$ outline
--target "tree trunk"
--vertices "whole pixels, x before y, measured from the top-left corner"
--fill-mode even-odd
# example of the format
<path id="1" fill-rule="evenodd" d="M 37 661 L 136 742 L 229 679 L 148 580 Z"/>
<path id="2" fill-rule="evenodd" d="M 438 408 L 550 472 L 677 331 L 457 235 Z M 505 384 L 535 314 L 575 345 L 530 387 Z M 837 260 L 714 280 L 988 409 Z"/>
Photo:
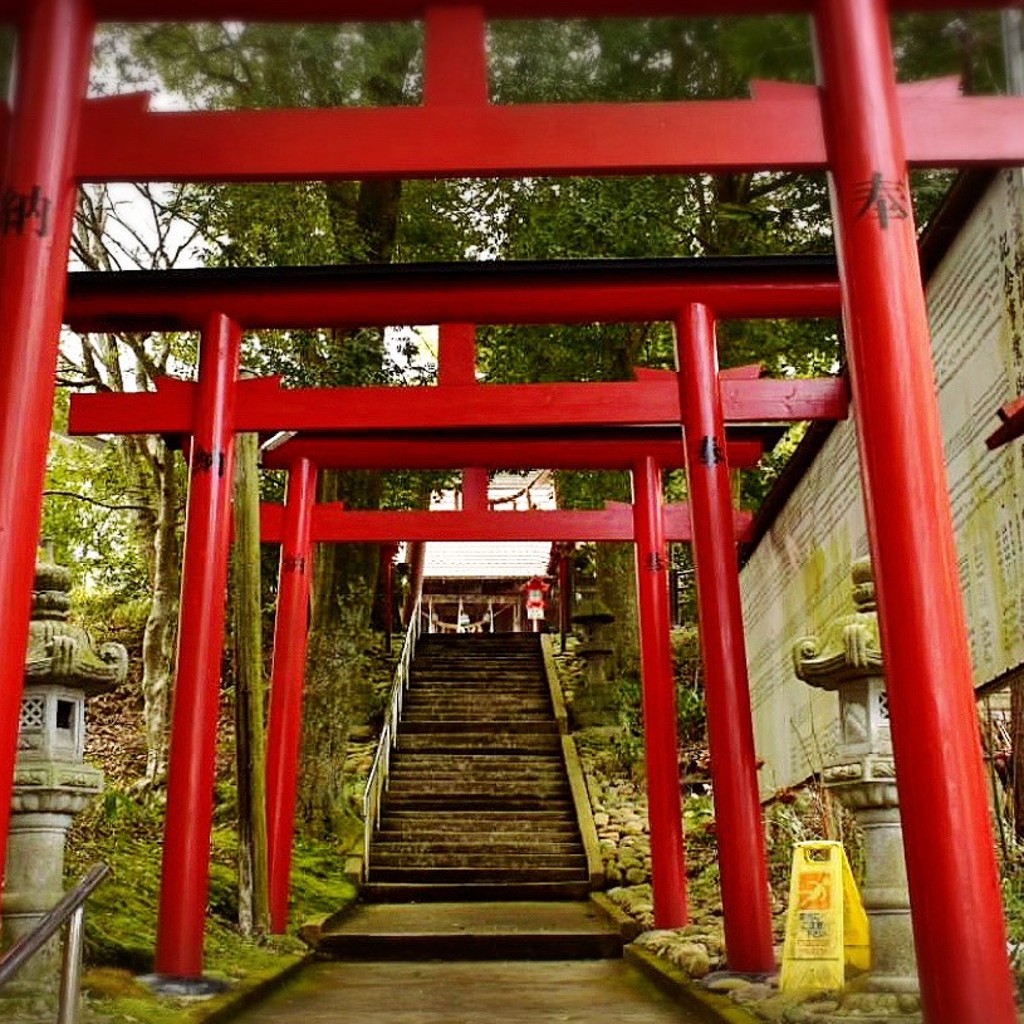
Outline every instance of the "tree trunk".
<path id="1" fill-rule="evenodd" d="M 236 440 L 235 544 L 233 554 L 236 772 L 238 801 L 238 851 L 239 927 L 243 935 L 265 934 L 269 926 L 268 882 L 268 844 L 266 810 L 266 757 L 264 723 L 264 689 L 262 655 L 259 518 L 260 495 L 257 462 L 258 437 L 254 434 L 239 434 Z"/>
<path id="2" fill-rule="evenodd" d="M 1024 844 L 1024 679 L 1017 678 L 1010 685 L 1011 701 L 1011 761 L 1008 774 L 1009 783 L 1012 788 L 1014 836 L 1019 844 Z"/>
<path id="3" fill-rule="evenodd" d="M 417 604 L 422 595 L 426 547 L 425 541 L 411 542 L 408 549 L 409 573 L 409 588 L 402 614 L 404 627 L 408 627 Z"/>
<path id="4" fill-rule="evenodd" d="M 167 764 L 169 700 L 175 660 L 175 639 L 180 581 L 180 548 L 177 525 L 178 503 L 178 487 L 173 452 L 161 443 L 162 453 L 152 460 L 158 486 L 157 495 L 158 504 L 153 541 L 153 564 L 152 603 L 145 627 L 142 648 L 143 672 L 142 687 L 144 701 L 143 713 L 147 745 L 147 763 L 145 783 L 150 786 L 160 781 L 166 773 Z"/>

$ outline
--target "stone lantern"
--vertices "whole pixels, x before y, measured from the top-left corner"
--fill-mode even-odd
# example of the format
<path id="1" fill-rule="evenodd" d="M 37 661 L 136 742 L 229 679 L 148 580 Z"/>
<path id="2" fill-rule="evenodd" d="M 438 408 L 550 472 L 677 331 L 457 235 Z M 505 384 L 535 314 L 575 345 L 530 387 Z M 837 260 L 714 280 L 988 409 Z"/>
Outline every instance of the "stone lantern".
<path id="1" fill-rule="evenodd" d="M 20 718 L 18 757 L 15 773 L 2 914 L 4 945 L 9 945 L 28 932 L 62 896 L 65 838 L 74 818 L 103 788 L 103 773 L 84 762 L 85 698 L 117 686 L 127 675 L 127 650 L 117 642 L 94 646 L 86 630 L 69 622 L 71 574 L 67 568 L 54 564 L 50 552 L 44 549 L 37 567 Z M 42 978 L 51 967 L 43 959 L 25 979 Z"/>
<path id="2" fill-rule="evenodd" d="M 597 596 L 587 596 L 578 605 L 572 615 L 572 622 L 580 627 L 583 633 L 583 641 L 577 648 L 575 653 L 584 663 L 584 677 L 581 692 L 574 694 L 572 708 L 574 718 L 580 727 L 615 725 L 615 697 L 607 676 L 606 663 L 613 653 L 613 646 L 603 637 L 606 629 L 616 618 Z"/>
<path id="3" fill-rule="evenodd" d="M 836 619 L 818 636 L 803 637 L 794 644 L 793 655 L 796 675 L 809 685 L 837 693 L 839 700 L 840 738 L 837 760 L 823 769 L 823 784 L 852 812 L 864 836 L 865 872 L 862 895 L 869 922 L 872 964 L 869 974 L 855 981 L 845 992 L 837 1017 L 854 1016 L 861 1021 L 900 1019 L 904 1014 L 916 1020 L 919 1007 L 917 976 L 895 775 L 873 576 L 869 558 L 856 561 L 852 568 L 854 613 Z"/>

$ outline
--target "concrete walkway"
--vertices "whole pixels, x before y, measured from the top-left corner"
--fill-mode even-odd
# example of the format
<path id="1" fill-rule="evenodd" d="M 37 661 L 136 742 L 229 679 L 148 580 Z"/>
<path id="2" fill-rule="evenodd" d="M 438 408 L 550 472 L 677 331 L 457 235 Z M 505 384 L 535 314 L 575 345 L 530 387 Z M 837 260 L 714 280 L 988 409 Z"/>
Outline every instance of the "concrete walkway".
<path id="1" fill-rule="evenodd" d="M 636 971 L 620 960 L 527 962 L 314 963 L 297 978 L 262 1005 L 237 1017 L 239 1024 L 437 1024 L 607 1024 L 696 1024 L 707 1019 L 692 1015 L 667 998 Z"/>

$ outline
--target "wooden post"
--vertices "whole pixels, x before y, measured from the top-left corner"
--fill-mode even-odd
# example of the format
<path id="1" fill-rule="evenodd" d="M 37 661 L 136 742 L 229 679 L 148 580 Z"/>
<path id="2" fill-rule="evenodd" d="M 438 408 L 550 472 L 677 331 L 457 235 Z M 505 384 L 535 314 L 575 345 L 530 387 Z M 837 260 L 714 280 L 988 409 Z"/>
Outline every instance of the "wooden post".
<path id="1" fill-rule="evenodd" d="M 269 926 L 268 849 L 266 807 L 266 755 L 264 717 L 265 690 L 262 663 L 261 590 L 259 522 L 258 438 L 257 434 L 239 434 L 236 439 L 235 537 L 233 571 L 234 594 L 236 770 L 237 774 L 238 814 L 239 928 L 246 935 L 267 933 Z"/>

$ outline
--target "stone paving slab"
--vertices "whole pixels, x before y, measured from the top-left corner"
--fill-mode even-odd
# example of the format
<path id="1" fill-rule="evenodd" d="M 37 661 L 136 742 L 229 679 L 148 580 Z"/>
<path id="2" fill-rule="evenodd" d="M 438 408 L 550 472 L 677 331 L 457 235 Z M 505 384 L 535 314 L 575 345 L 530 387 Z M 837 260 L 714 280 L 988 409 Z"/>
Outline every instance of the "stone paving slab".
<path id="1" fill-rule="evenodd" d="M 618 926 L 590 900 L 573 901 L 549 901 L 370 904 L 358 905 L 342 916 L 324 923 L 315 946 L 319 955 L 348 960 L 563 960 L 621 956 L 622 938 Z"/>
<path id="2" fill-rule="evenodd" d="M 349 1021 L 364 1024 L 610 1024 L 700 1024 L 708 1018 L 690 1014 L 657 990 L 651 983 L 619 959 L 586 962 L 390 963 L 315 963 L 303 971 L 300 977 L 279 991 L 264 1004 L 235 1018 L 241 1024 L 338 1024 Z"/>
<path id="3" fill-rule="evenodd" d="M 518 901 L 512 902 L 385 904 L 359 904 L 339 919 L 328 921 L 323 928 L 324 935 L 346 934 L 403 935 L 475 933 L 481 935 L 532 932 L 549 932 L 594 934 L 617 933 L 616 928 L 591 901 Z"/>

